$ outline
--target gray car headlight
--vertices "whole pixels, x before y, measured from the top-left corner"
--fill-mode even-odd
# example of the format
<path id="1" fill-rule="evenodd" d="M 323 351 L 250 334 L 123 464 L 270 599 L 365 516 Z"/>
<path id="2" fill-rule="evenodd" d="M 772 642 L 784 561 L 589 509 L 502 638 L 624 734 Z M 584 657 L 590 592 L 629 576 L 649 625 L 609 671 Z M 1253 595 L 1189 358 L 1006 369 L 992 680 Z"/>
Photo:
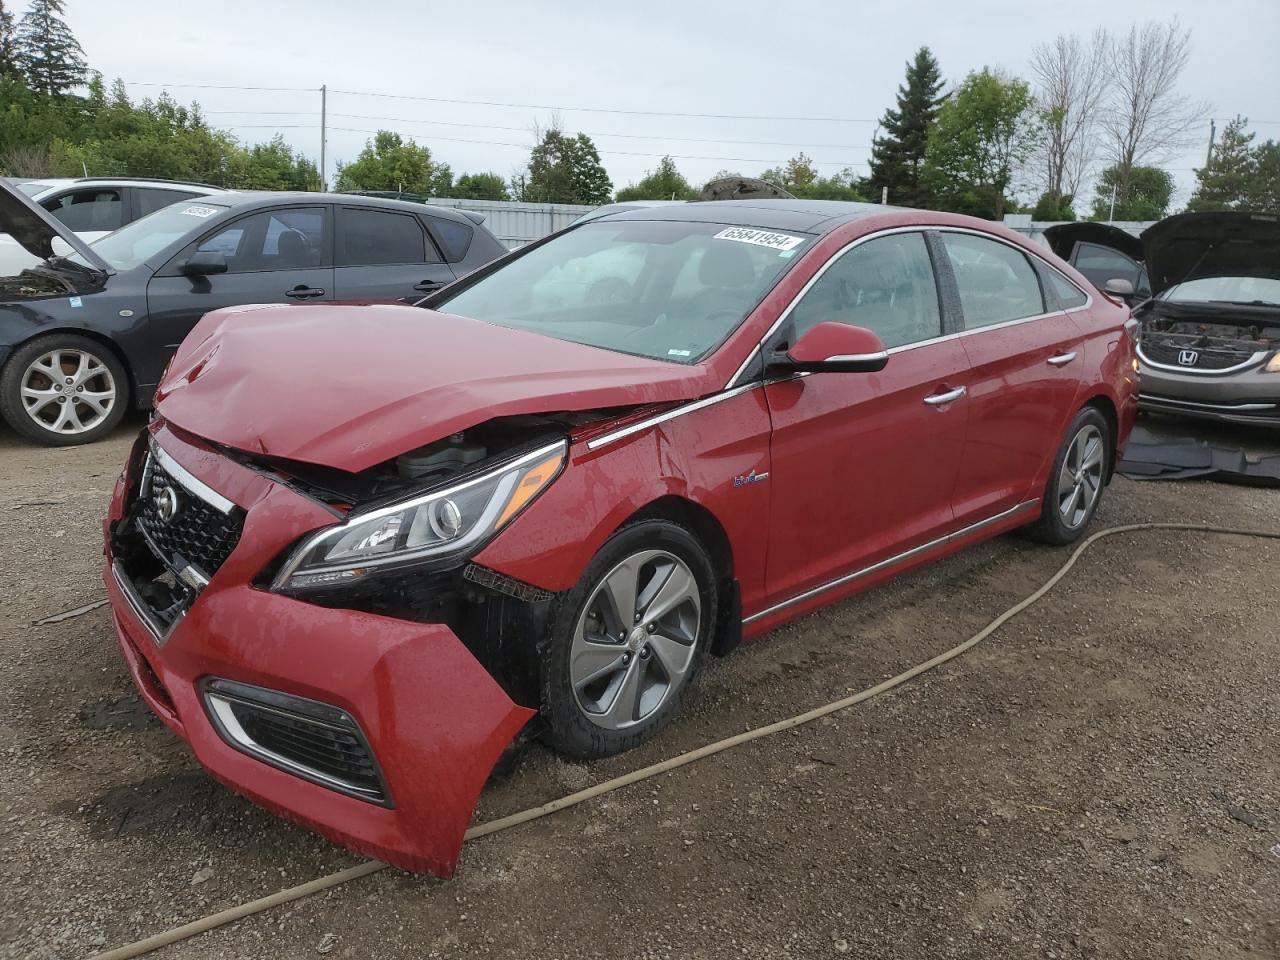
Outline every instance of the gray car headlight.
<path id="1" fill-rule="evenodd" d="M 291 590 L 339 586 L 361 580 L 379 568 L 435 558 L 464 555 L 506 525 L 557 477 L 566 457 L 567 442 L 560 441 L 502 465 L 485 474 L 378 509 L 351 516 L 344 522 L 311 535 L 296 548 L 272 583 L 273 590 Z"/>

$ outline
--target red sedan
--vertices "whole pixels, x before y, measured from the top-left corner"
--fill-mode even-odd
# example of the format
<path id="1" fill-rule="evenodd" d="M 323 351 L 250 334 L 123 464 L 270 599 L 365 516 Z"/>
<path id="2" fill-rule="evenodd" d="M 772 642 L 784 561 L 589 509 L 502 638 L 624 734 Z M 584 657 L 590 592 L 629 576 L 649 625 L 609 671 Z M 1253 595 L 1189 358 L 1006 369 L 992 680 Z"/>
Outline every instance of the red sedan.
<path id="1" fill-rule="evenodd" d="M 1058 545 L 1077 540 L 1091 519 L 1135 417 L 1134 331 L 1126 309 L 1098 295 L 1075 269 L 997 225 L 952 215 L 832 202 L 743 201 L 674 206 L 606 215 L 509 255 L 415 306 L 349 305 L 232 308 L 208 314 L 180 348 L 157 394 L 157 416 L 139 439 L 118 483 L 106 526 L 107 580 L 120 646 L 144 698 L 214 776 L 250 798 L 353 848 L 411 870 L 450 874 L 477 796 L 494 763 L 522 729 L 574 757 L 601 757 L 644 742 L 675 714 L 704 661 L 791 618 L 1014 527 Z"/>

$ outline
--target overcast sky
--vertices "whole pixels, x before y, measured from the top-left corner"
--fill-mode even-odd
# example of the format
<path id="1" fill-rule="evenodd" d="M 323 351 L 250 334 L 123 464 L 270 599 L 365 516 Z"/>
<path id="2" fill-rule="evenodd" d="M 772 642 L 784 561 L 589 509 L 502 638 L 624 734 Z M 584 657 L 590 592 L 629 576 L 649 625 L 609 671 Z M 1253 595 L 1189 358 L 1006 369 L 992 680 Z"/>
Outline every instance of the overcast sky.
<path id="1" fill-rule="evenodd" d="M 1121 30 L 1134 21 L 1178 17 L 1193 33 L 1193 53 L 1183 83 L 1186 94 L 1208 102 L 1216 118 L 1245 114 L 1262 138 L 1280 138 L 1280 2 L 1270 0 L 1074 0 L 1054 3 L 941 0 L 779 3 L 729 2 L 562 3 L 497 0 L 453 4 L 389 0 L 364 4 L 341 0 L 224 0 L 214 5 L 186 5 L 156 0 L 67 0 L 67 16 L 94 69 L 129 82 L 131 96 L 156 96 L 162 83 L 180 100 L 199 100 L 210 122 L 251 143 L 281 132 L 293 146 L 318 159 L 320 84 L 329 86 L 328 172 L 332 183 L 338 161 L 351 160 L 375 129 L 391 128 L 426 145 L 456 173 L 489 170 L 508 176 L 527 161 L 533 125 L 557 118 L 566 130 L 593 136 L 616 188 L 635 181 L 667 153 L 695 185 L 723 168 L 754 175 L 803 149 L 826 175 L 849 165 L 864 173 L 872 134 L 917 46 L 931 46 L 949 83 L 984 64 L 1026 76 L 1029 49 L 1061 32 L 1089 32 L 1098 24 Z M 1203 162 L 1208 136 L 1207 117 L 1198 144 L 1170 163 L 1184 202 L 1194 182 L 1191 167 Z M 488 106 L 338 93 L 351 91 L 535 106 Z M 308 88 L 316 92 L 197 89 L 183 84 Z M 765 120 L 679 117 L 672 113 L 814 118 Z"/>

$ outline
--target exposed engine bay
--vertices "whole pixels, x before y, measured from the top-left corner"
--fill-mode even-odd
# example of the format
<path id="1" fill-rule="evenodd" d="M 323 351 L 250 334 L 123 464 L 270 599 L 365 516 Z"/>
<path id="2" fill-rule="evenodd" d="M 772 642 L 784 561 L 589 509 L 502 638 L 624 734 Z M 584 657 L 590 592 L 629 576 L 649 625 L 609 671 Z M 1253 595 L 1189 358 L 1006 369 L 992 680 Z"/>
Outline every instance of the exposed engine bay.
<path id="1" fill-rule="evenodd" d="M 16 276 L 0 276 L 0 298 L 7 300 L 35 299 L 70 295 L 77 291 L 67 280 L 51 274 L 27 270 Z"/>
<path id="2" fill-rule="evenodd" d="M 579 426 L 613 418 L 612 411 L 587 411 L 517 416 L 491 420 L 399 456 L 360 473 L 352 473 L 320 465 L 289 460 L 224 448 L 225 454 L 343 512 L 358 505 L 364 506 L 410 492 L 426 489 L 454 477 L 552 442 Z"/>
<path id="3" fill-rule="evenodd" d="M 1259 317 L 1255 323 L 1241 322 L 1252 318 L 1243 317 L 1239 308 L 1228 315 L 1213 316 L 1220 311 L 1207 306 L 1203 310 L 1183 305 L 1175 306 L 1152 301 L 1145 310 L 1136 311 L 1141 323 L 1141 349 L 1144 356 L 1154 362 L 1209 370 L 1229 368 L 1248 361 L 1257 354 L 1280 348 L 1280 313 Z"/>

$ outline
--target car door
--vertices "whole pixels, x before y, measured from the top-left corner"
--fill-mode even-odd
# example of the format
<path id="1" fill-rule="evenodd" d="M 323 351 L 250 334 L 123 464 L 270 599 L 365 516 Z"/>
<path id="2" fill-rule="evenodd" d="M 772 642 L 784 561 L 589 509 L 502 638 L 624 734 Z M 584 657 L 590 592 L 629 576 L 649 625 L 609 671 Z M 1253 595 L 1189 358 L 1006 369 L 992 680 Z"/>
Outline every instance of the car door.
<path id="1" fill-rule="evenodd" d="M 147 289 L 149 324 L 156 346 L 170 355 L 200 318 L 211 310 L 241 304 L 309 302 L 333 299 L 334 281 L 330 252 L 329 207 L 298 205 L 250 213 L 219 225 L 188 245 L 152 278 Z M 188 278 L 179 272 L 180 264 L 196 252 L 221 253 L 227 260 L 227 273 Z"/>
<path id="2" fill-rule="evenodd" d="M 967 402 L 969 412 L 968 437 L 954 496 L 957 527 L 967 526 L 1039 498 L 1032 485 L 1046 459 L 1058 449 L 1060 433 L 1074 410 L 1083 361 L 1082 334 L 1072 315 L 1057 308 L 1055 299 L 1047 305 L 1040 279 L 1027 254 L 1014 244 L 976 233 L 946 230 L 939 232 L 950 272 L 960 309 L 963 332 L 960 340 L 970 365 Z"/>
<path id="3" fill-rule="evenodd" d="M 821 321 L 843 322 L 875 330 L 891 352 L 881 373 L 816 373 L 768 383 L 765 389 L 772 418 L 770 540 L 766 573 L 771 601 L 781 601 L 949 533 L 953 523 L 952 494 L 964 445 L 968 404 L 964 394 L 969 365 L 962 346 L 946 333 L 930 249 L 921 230 L 876 234 L 839 252 L 794 304 L 771 347 L 781 348 Z"/>
<path id="4" fill-rule="evenodd" d="M 125 189 L 113 187 L 97 186 L 69 190 L 42 200 L 41 204 L 52 216 L 87 242 L 92 242 L 119 228 L 130 219 L 127 214 L 128 207 Z M 61 241 L 55 244 L 55 252 L 61 253 Z"/>
<path id="5" fill-rule="evenodd" d="M 335 283 L 338 299 L 372 299 L 383 300 L 418 299 L 454 280 L 454 273 L 441 257 L 419 218 L 412 213 L 355 206 L 337 207 L 335 262 Z"/>

